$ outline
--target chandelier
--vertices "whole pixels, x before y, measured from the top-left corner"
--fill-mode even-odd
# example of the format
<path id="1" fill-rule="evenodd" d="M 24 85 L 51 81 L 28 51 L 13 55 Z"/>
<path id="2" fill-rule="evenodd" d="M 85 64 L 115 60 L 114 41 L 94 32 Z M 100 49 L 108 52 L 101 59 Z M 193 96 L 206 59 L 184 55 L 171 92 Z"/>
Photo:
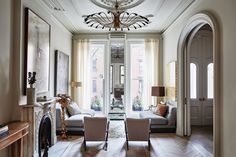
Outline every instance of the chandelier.
<path id="1" fill-rule="evenodd" d="M 85 16 L 84 18 L 84 22 L 90 27 L 101 29 L 108 28 L 110 32 L 112 29 L 116 31 L 119 30 L 123 31 L 124 29 L 128 29 L 126 30 L 141 28 L 145 26 L 150 23 L 150 20 L 147 18 L 152 16 L 153 15 L 143 16 L 139 15 L 136 13 L 129 13 L 123 8 L 119 6 L 121 3 L 121 1 L 118 2 L 117 0 L 115 1 L 111 1 L 109 2 L 114 2 L 113 8 L 109 7 L 109 11 L 108 9 L 107 14 L 104 12 L 100 12 Z"/>

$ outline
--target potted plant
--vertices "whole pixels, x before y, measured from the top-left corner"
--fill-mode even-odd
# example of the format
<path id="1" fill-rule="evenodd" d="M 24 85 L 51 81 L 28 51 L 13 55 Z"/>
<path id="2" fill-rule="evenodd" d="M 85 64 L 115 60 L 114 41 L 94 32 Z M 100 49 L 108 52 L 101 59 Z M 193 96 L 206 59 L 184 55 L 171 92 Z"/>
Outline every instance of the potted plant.
<path id="1" fill-rule="evenodd" d="M 133 106 L 132 104 L 133 111 L 142 111 L 143 109 L 143 105 L 142 100 L 140 96 L 136 96 L 133 100 Z"/>
<path id="2" fill-rule="evenodd" d="M 96 111 L 101 111 L 101 101 L 99 97 L 98 96 L 94 96 L 94 97 L 91 102 L 91 109 L 95 110 Z"/>

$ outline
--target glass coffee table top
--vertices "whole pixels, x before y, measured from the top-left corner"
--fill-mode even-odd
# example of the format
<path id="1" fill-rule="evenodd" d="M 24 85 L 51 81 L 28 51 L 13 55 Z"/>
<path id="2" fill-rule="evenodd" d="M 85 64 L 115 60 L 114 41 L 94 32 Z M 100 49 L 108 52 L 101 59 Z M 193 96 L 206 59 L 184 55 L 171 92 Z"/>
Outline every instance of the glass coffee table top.
<path id="1" fill-rule="evenodd" d="M 126 115 L 124 111 L 116 112 L 118 111 L 114 112 L 109 112 L 108 115 L 108 119 L 111 120 L 124 120 L 126 117 Z"/>

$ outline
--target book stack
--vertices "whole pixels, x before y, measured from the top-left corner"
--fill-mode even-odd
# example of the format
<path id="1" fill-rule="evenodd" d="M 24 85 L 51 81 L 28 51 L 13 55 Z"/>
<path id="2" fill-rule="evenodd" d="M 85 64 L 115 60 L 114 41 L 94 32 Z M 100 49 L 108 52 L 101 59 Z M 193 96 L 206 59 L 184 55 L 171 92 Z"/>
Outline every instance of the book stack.
<path id="1" fill-rule="evenodd" d="M 8 135 L 9 133 L 8 125 L 0 125 L 0 138 L 2 138 Z"/>

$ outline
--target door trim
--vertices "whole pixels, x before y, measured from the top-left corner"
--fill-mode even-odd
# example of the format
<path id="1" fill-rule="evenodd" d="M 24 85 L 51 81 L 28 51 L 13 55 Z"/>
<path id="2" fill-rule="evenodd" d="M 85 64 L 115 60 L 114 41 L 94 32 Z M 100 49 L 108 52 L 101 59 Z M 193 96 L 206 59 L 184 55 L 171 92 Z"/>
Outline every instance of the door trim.
<path id="1" fill-rule="evenodd" d="M 219 157 L 221 152 L 220 147 L 220 113 L 219 115 L 221 101 L 220 96 L 220 57 L 219 59 L 220 51 L 220 37 L 219 28 L 217 23 L 214 17 L 208 12 L 198 13 L 190 18 L 185 26 L 182 31 L 180 35 L 178 43 L 177 56 L 178 63 L 177 66 L 179 72 L 178 85 L 178 93 L 177 97 L 178 102 L 177 117 L 177 135 L 184 136 L 188 127 L 189 123 L 186 123 L 187 119 L 188 118 L 184 115 L 188 115 L 189 110 L 185 108 L 184 99 L 186 96 L 186 89 L 185 85 L 186 77 L 186 71 L 184 66 L 187 60 L 187 56 L 188 51 L 187 46 L 189 41 L 189 37 L 194 36 L 198 29 L 203 25 L 207 24 L 211 27 L 213 35 L 213 52 L 214 74 L 214 88 L 213 111 L 213 152 L 215 157 Z"/>

